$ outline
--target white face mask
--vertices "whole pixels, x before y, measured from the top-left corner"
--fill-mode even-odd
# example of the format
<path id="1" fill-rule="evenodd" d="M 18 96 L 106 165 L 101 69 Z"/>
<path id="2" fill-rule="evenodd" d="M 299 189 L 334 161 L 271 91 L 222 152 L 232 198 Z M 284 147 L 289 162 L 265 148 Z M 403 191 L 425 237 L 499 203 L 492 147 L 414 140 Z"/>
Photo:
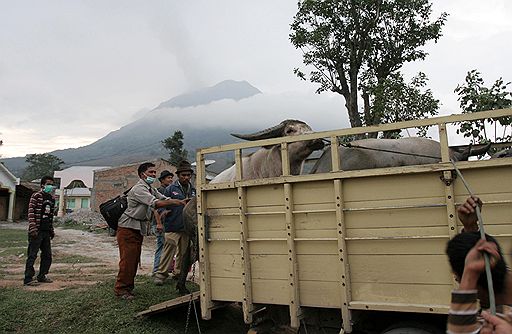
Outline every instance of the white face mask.
<path id="1" fill-rule="evenodd" d="M 148 176 L 146 176 L 145 182 L 149 184 L 155 183 L 153 182 L 157 179 L 156 178 Z"/>

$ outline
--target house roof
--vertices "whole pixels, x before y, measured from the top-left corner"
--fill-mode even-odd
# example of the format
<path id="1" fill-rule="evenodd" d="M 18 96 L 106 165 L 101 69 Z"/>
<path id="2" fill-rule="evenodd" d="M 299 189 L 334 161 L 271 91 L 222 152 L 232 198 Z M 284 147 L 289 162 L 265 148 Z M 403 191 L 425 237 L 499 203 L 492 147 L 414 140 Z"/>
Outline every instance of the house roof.
<path id="1" fill-rule="evenodd" d="M 60 186 L 61 189 L 69 185 L 72 181 L 76 180 L 80 180 L 84 183 L 87 188 L 92 188 L 93 184 L 94 171 L 100 169 L 110 168 L 110 166 L 73 166 L 66 169 L 59 171 L 54 171 L 54 177 L 61 179 Z"/>
<path id="2" fill-rule="evenodd" d="M 65 189 L 65 196 L 70 197 L 89 197 L 91 196 L 91 192 L 89 188 L 73 188 L 69 189 Z M 56 195 L 60 195 L 60 192 L 63 190 L 61 189 L 56 189 L 55 193 Z"/>
<path id="3" fill-rule="evenodd" d="M 8 170 L 6 166 L 3 165 L 3 163 L 0 163 L 0 184 L 5 184 L 3 185 L 7 186 L 12 189 L 15 189 L 15 186 L 20 184 L 20 179 L 15 176 Z"/>

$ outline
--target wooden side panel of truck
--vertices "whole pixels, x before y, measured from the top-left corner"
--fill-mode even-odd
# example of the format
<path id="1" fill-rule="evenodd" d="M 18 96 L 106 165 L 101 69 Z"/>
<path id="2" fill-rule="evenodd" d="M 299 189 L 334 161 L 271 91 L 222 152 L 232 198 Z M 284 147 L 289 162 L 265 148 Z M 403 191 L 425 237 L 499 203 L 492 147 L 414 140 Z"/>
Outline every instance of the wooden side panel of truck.
<path id="1" fill-rule="evenodd" d="M 450 291 L 456 286 L 445 253 L 446 242 L 462 230 L 456 216 L 456 207 L 469 195 L 460 179 L 456 178 L 453 166 L 449 161 L 445 124 L 461 119 L 462 115 L 401 124 L 390 124 L 381 127 L 402 128 L 427 124 L 438 125 L 442 147 L 443 162 L 437 164 L 354 171 L 339 171 L 335 160 L 332 173 L 290 176 L 285 166 L 282 177 L 258 180 L 241 180 L 239 168 L 237 181 L 219 184 L 207 184 L 204 180 L 204 163 L 198 166 L 198 202 L 200 242 L 201 302 L 202 316 L 207 319 L 216 301 L 230 301 L 243 303 L 245 321 L 250 323 L 257 304 L 289 305 L 291 326 L 298 327 L 303 307 L 335 308 L 340 310 L 345 332 L 352 332 L 351 314 L 355 310 L 389 311 L 446 314 L 449 308 Z M 512 247 L 512 158 L 480 161 L 458 162 L 457 166 L 474 191 L 483 200 L 486 232 L 497 237 L 508 256 Z M 283 138 L 198 150 L 198 162 L 204 161 L 204 154 L 222 151 L 235 150 L 236 162 L 240 166 L 241 149 L 275 143 L 282 145 L 285 165 L 287 143 L 294 139 Z M 348 129 L 301 136 L 295 139 L 328 138 L 336 144 L 338 136 L 361 133 L 369 129 Z M 511 109 L 479 115 L 482 119 L 494 115 L 512 115 Z"/>

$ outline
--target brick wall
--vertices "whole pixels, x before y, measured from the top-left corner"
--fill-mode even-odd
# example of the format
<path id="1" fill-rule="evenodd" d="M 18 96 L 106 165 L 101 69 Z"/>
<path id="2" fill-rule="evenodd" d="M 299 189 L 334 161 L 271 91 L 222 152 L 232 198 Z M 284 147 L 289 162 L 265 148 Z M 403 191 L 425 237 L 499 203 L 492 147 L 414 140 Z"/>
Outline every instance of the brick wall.
<path id="1" fill-rule="evenodd" d="M 91 209 L 98 212 L 100 204 L 119 195 L 132 186 L 139 180 L 137 173 L 138 166 L 143 162 L 133 164 L 120 166 L 107 169 L 94 171 L 93 188 L 91 194 Z M 151 162 L 156 164 L 157 178 L 162 170 L 166 169 L 174 173 L 175 173 L 176 168 L 166 161 L 167 160 L 159 159 Z M 156 188 L 160 186 L 158 180 L 152 185 Z"/>

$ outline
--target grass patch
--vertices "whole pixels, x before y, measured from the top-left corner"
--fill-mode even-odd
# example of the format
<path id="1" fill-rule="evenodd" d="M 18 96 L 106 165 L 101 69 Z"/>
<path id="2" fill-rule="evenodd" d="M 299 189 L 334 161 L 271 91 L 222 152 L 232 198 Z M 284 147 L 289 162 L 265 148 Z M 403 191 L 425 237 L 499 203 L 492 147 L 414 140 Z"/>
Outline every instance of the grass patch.
<path id="1" fill-rule="evenodd" d="M 84 231 L 90 231 L 90 225 L 85 223 L 79 222 L 72 220 L 66 220 L 66 221 L 54 225 L 55 227 L 59 227 L 65 229 L 74 229 Z"/>
<path id="2" fill-rule="evenodd" d="M 74 288 L 57 291 L 33 291 L 29 289 L 9 288 L 0 288 L 0 332 L 5 333 L 100 333 L 183 333 L 185 328 L 185 320 L 187 312 L 187 306 L 145 319 L 135 319 L 134 315 L 152 305 L 174 298 L 178 295 L 172 286 L 156 287 L 148 276 L 137 277 L 135 287 L 136 299 L 132 301 L 121 300 L 115 297 L 113 291 L 114 280 L 88 287 Z M 202 333 L 218 334 L 223 333 L 244 333 L 248 330 L 243 323 L 242 316 L 238 310 L 229 309 L 215 310 L 213 321 L 200 321 Z M 195 319 L 191 318 L 189 333 L 196 333 Z"/>
<path id="3" fill-rule="evenodd" d="M 92 263 L 100 261 L 96 258 L 79 255 L 67 254 L 60 254 L 56 253 L 58 254 L 54 254 L 54 258 L 53 262 L 56 263 Z"/>
<path id="4" fill-rule="evenodd" d="M 25 247 L 15 247 L 0 249 L 0 257 L 11 256 L 9 255 L 19 256 L 20 254 L 24 256 L 26 255 L 27 249 L 27 245 L 23 246 Z"/>
<path id="5" fill-rule="evenodd" d="M 4 228 L 0 228 L 1 232 L 0 233 L 0 248 L 16 247 L 21 244 L 28 245 L 28 234 L 27 230 Z"/>

